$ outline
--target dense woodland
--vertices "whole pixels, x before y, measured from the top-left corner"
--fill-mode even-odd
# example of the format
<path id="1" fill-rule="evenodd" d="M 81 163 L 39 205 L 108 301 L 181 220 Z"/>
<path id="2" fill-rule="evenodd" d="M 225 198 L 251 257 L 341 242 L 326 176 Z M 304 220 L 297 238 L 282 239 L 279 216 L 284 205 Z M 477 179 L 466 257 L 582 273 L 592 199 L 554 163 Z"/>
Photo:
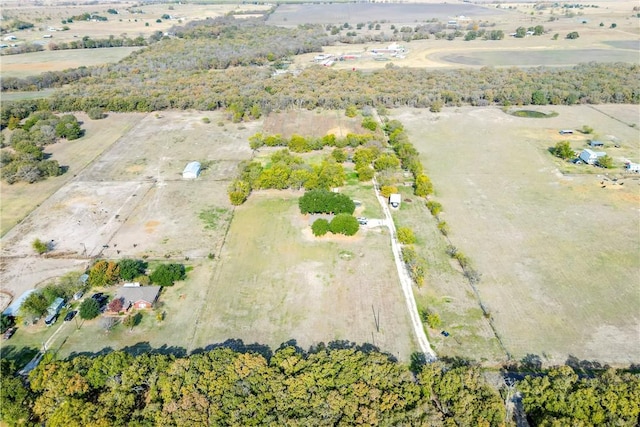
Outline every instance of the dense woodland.
<path id="1" fill-rule="evenodd" d="M 261 20 L 235 20 L 231 17 L 207 20 L 173 29 L 172 34 L 115 64 L 96 67 L 80 72 L 73 70 L 22 80 L 12 79 L 3 84 L 2 90 L 34 89 L 60 85 L 77 78 L 76 82 L 67 86 L 46 103 L 50 109 L 62 111 L 78 111 L 98 107 L 111 111 L 152 111 L 170 108 L 212 110 L 241 104 L 247 112 L 256 105 L 264 112 L 292 107 L 305 108 L 344 108 L 348 105 L 398 107 L 402 106 L 429 107 L 436 105 L 502 105 L 604 103 L 640 103 L 640 66 L 636 64 L 584 64 L 571 68 L 492 68 L 453 70 L 429 70 L 402 68 L 391 65 L 382 70 L 371 72 L 335 70 L 320 66 L 308 68 L 298 74 L 273 75 L 274 69 L 286 66 L 287 58 L 304 52 L 317 52 L 332 41 L 321 26 L 302 26 L 292 30 L 267 25 Z"/>
<path id="2" fill-rule="evenodd" d="M 143 425 L 368 425 L 491 426 L 510 425 L 503 400 L 512 396 L 513 390 L 503 389 L 499 392 L 488 384 L 478 367 L 468 364 L 435 362 L 424 365 L 415 362 L 410 369 L 371 348 L 356 348 L 352 343 L 334 342 L 327 347 L 320 345 L 307 352 L 293 346 L 285 346 L 273 353 L 259 346 L 260 353 L 247 352 L 248 348 L 238 343 L 238 350 L 222 347 L 185 356 L 148 353 L 135 356 L 119 351 L 93 357 L 79 356 L 63 361 L 44 360 L 29 376 L 26 382 L 12 374 L 13 366 L 6 360 L 1 361 L 2 385 L 0 416 L 6 423 L 33 425 L 46 421 L 47 426 L 94 425 L 98 426 Z M 636 426 L 640 409 L 640 380 L 638 376 L 610 369 L 598 375 L 580 378 L 569 366 L 554 369 L 546 376 L 527 377 L 520 386 L 524 408 L 534 425 L 603 425 Z"/>

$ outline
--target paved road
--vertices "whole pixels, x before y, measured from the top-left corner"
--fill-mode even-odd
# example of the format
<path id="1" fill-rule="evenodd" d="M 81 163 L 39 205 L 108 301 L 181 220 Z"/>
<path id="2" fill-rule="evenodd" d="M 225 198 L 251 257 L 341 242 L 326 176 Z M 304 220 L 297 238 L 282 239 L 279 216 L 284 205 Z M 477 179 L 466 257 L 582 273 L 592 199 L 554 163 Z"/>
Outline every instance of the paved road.
<path id="1" fill-rule="evenodd" d="M 430 345 L 422 324 L 417 307 L 412 289 L 413 282 L 409 275 L 401 256 L 401 248 L 397 238 L 395 226 L 386 199 L 379 194 L 377 181 L 374 178 L 374 188 L 376 192 L 376 196 L 382 207 L 385 217 L 384 225 L 389 228 L 393 253 L 401 285 L 413 327 L 420 349 L 425 355 L 428 361 L 436 360 L 437 356 L 430 346 Z"/>

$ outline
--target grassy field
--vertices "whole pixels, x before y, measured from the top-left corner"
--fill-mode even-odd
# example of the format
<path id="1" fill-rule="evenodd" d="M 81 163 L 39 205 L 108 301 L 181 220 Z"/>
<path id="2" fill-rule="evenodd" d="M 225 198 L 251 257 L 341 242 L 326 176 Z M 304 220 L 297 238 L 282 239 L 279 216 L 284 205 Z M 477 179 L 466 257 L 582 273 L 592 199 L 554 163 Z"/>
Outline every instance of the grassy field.
<path id="1" fill-rule="evenodd" d="M 3 77 L 10 77 L 23 78 L 32 75 L 48 71 L 57 71 L 84 66 L 91 66 L 117 62 L 131 54 L 133 52 L 140 49 L 139 47 L 119 47 L 115 48 L 89 49 L 46 51 L 28 53 L 17 55 L 8 55 L 2 57 L 2 73 Z"/>
<path id="2" fill-rule="evenodd" d="M 640 260 L 636 252 L 640 242 L 638 212 L 640 179 L 622 174 L 620 159 L 628 157 L 635 161 L 640 148 L 637 129 L 587 106 L 577 107 L 554 107 L 559 116 L 546 119 L 519 118 L 508 115 L 496 108 L 451 108 L 437 114 L 416 110 L 397 110 L 391 115 L 405 124 L 411 139 L 421 153 L 427 170 L 436 188 L 435 198 L 445 207 L 441 216 L 451 227 L 451 241 L 470 258 L 482 277 L 479 292 L 508 351 L 517 359 L 534 353 L 550 363 L 562 363 L 570 356 L 616 364 L 627 364 L 634 361 L 639 351 L 638 333 L 640 296 L 638 289 Z M 578 128 L 588 123 L 601 135 L 615 136 L 621 147 L 605 144 L 605 149 L 617 162 L 618 169 L 608 171 L 581 164 L 569 174 L 562 174 L 558 168 L 561 164 L 546 151 L 562 138 L 557 129 Z M 425 300 L 445 301 L 462 287 L 461 279 L 451 281 L 450 266 L 444 263 L 437 269 L 443 281 L 425 294 Z M 570 138 L 573 146 L 584 148 L 587 136 L 577 134 Z M 637 114 L 638 106 L 625 106 Z"/>
<path id="3" fill-rule="evenodd" d="M 295 340 L 300 347 L 307 348 L 314 344 L 339 340 L 373 344 L 400 359 L 407 360 L 415 349 L 406 310 L 390 253 L 388 232 L 380 230 L 362 230 L 353 238 L 327 236 L 321 239 L 312 237 L 307 217 L 300 215 L 296 199 L 302 194 L 295 192 L 265 192 L 252 195 L 246 204 L 236 209 L 226 244 L 221 255 L 219 269 L 208 286 L 207 307 L 202 311 L 201 326 L 195 331 L 194 346 L 199 347 L 231 337 L 241 338 L 245 343 L 261 343 L 276 347 L 287 340 Z M 372 190 L 351 188 L 350 193 L 375 210 L 375 199 L 366 197 Z M 374 309 L 381 322 L 379 331 L 375 327 Z"/>

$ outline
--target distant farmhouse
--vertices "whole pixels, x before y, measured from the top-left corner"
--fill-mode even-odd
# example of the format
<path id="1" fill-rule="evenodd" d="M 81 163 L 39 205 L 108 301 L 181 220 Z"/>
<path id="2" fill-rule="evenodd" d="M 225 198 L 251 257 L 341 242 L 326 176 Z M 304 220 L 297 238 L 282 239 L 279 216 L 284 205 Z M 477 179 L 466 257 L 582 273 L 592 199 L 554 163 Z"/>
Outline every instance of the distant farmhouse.
<path id="1" fill-rule="evenodd" d="M 183 178 L 186 179 L 196 179 L 199 175 L 201 169 L 201 165 L 198 161 L 195 161 L 188 163 L 183 171 Z"/>
<path id="2" fill-rule="evenodd" d="M 592 165 L 595 164 L 600 157 L 604 157 L 606 154 L 606 152 L 595 152 L 589 149 L 585 149 L 580 153 L 579 157 L 584 163 Z"/>

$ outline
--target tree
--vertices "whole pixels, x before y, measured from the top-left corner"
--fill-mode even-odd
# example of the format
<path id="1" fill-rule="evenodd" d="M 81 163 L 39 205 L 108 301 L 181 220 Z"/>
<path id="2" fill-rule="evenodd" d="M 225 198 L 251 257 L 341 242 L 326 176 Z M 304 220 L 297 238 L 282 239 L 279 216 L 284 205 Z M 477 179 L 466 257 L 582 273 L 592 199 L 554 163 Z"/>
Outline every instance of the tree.
<path id="1" fill-rule="evenodd" d="M 14 325 L 14 321 L 13 318 L 7 315 L 1 313 L 0 318 L 0 333 L 3 333 L 8 329 Z"/>
<path id="2" fill-rule="evenodd" d="M 35 291 L 28 295 L 28 296 L 22 304 L 19 309 L 20 315 L 24 316 L 39 317 L 46 313 L 50 303 L 45 296 L 42 291 Z"/>
<path id="3" fill-rule="evenodd" d="M 118 279 L 120 272 L 119 265 L 112 261 L 99 260 L 90 268 L 88 282 L 91 287 L 103 287 L 112 285 Z"/>
<path id="4" fill-rule="evenodd" d="M 599 157 L 597 161 L 598 166 L 605 168 L 610 169 L 614 167 L 613 160 L 613 158 L 608 155 L 604 155 L 606 156 Z"/>
<path id="5" fill-rule="evenodd" d="M 232 205 L 237 206 L 243 204 L 247 199 L 251 191 L 251 187 L 246 181 L 240 180 L 234 180 L 230 185 L 228 189 L 228 193 L 230 201 Z"/>
<path id="6" fill-rule="evenodd" d="M 533 28 L 533 30 L 534 34 L 532 35 L 537 35 L 535 36 L 542 35 L 544 32 L 544 28 L 542 25 L 538 25 Z"/>
<path id="7" fill-rule="evenodd" d="M 397 229 L 397 233 L 398 241 L 402 244 L 412 244 L 416 242 L 416 238 L 413 231 L 410 228 L 406 227 L 400 227 Z"/>
<path id="8" fill-rule="evenodd" d="M 429 177 L 421 173 L 415 177 L 415 181 L 414 185 L 415 187 L 414 192 L 415 196 L 424 197 L 433 193 L 433 185 Z"/>
<path id="9" fill-rule="evenodd" d="M 97 317 L 100 313 L 100 308 L 99 304 L 95 299 L 91 298 L 86 298 L 81 304 L 79 308 L 79 315 L 82 319 L 87 320 L 93 319 Z"/>
<path id="10" fill-rule="evenodd" d="M 0 394 L 0 420 L 9 425 L 30 425 L 29 422 L 32 416 L 33 395 L 30 390 L 21 377 L 14 374 L 16 368 L 13 362 L 3 357 L 0 361 L 0 382 L 2 385 L 2 391 Z"/>
<path id="11" fill-rule="evenodd" d="M 181 264 L 170 263 L 172 264 L 162 264 L 157 267 L 150 276 L 151 281 L 161 286 L 172 286 L 175 281 L 185 279 L 185 266 Z"/>
<path id="12" fill-rule="evenodd" d="M 575 32 L 571 32 L 566 35 L 566 39 L 575 39 L 579 38 L 579 33 L 574 31 Z"/>
<path id="13" fill-rule="evenodd" d="M 40 240 L 41 239 L 37 238 L 32 242 L 32 246 L 35 251 L 40 255 L 41 255 L 48 251 L 48 245 Z"/>
<path id="14" fill-rule="evenodd" d="M 389 198 L 392 194 L 398 193 L 398 189 L 396 186 L 384 185 L 380 188 L 380 195 L 385 198 Z"/>
<path id="15" fill-rule="evenodd" d="M 547 105 L 548 103 L 547 95 L 544 91 L 538 90 L 537 90 L 532 93 L 532 104 L 535 105 Z"/>
<path id="16" fill-rule="evenodd" d="M 333 218 L 329 224 L 329 229 L 332 233 L 337 234 L 343 234 L 349 236 L 355 235 L 359 228 L 359 224 L 356 218 L 350 214 L 344 213 L 340 213 Z"/>
<path id="17" fill-rule="evenodd" d="M 55 129 L 57 137 L 65 138 L 71 140 L 78 139 L 82 134 L 82 130 L 79 123 L 76 118 L 72 115 L 65 115 L 60 118 L 60 122 L 56 125 Z"/>
<path id="18" fill-rule="evenodd" d="M 336 148 L 332 151 L 331 155 L 335 160 L 336 162 L 341 163 L 345 162 L 347 159 L 347 155 L 344 149 L 340 148 Z"/>
<path id="19" fill-rule="evenodd" d="M 124 305 L 123 300 L 122 298 L 114 298 L 109 304 L 108 306 L 108 310 L 112 312 L 118 313 L 118 312 L 122 311 Z"/>
<path id="20" fill-rule="evenodd" d="M 374 167 L 376 171 L 379 171 L 398 168 L 400 165 L 400 161 L 394 154 L 386 153 L 379 156 L 374 162 Z"/>
<path id="21" fill-rule="evenodd" d="M 99 120 L 105 118 L 105 115 L 102 109 L 98 107 L 93 107 L 88 110 L 87 113 L 90 119 L 95 120 Z"/>
<path id="22" fill-rule="evenodd" d="M 141 313 L 137 313 L 135 315 L 131 315 L 131 314 L 127 315 L 123 321 L 124 326 L 129 328 L 131 332 L 133 328 L 139 324 L 142 318 L 142 314 Z"/>
<path id="23" fill-rule="evenodd" d="M 568 141 L 559 141 L 552 150 L 552 154 L 559 158 L 566 159 L 564 160 L 574 158 L 575 154 Z"/>
<path id="24" fill-rule="evenodd" d="M 329 225 L 329 221 L 323 218 L 319 218 L 314 221 L 311 228 L 312 228 L 312 232 L 314 236 L 319 237 L 324 235 L 328 232 L 330 228 Z"/>
<path id="25" fill-rule="evenodd" d="M 527 32 L 526 28 L 521 26 L 516 29 L 515 36 L 517 38 L 523 38 L 526 36 L 526 32 Z"/>
<path id="26" fill-rule="evenodd" d="M 145 272 L 147 267 L 147 263 L 141 260 L 124 258 L 118 262 L 119 272 L 120 278 L 127 281 L 130 281 L 137 277 Z"/>

